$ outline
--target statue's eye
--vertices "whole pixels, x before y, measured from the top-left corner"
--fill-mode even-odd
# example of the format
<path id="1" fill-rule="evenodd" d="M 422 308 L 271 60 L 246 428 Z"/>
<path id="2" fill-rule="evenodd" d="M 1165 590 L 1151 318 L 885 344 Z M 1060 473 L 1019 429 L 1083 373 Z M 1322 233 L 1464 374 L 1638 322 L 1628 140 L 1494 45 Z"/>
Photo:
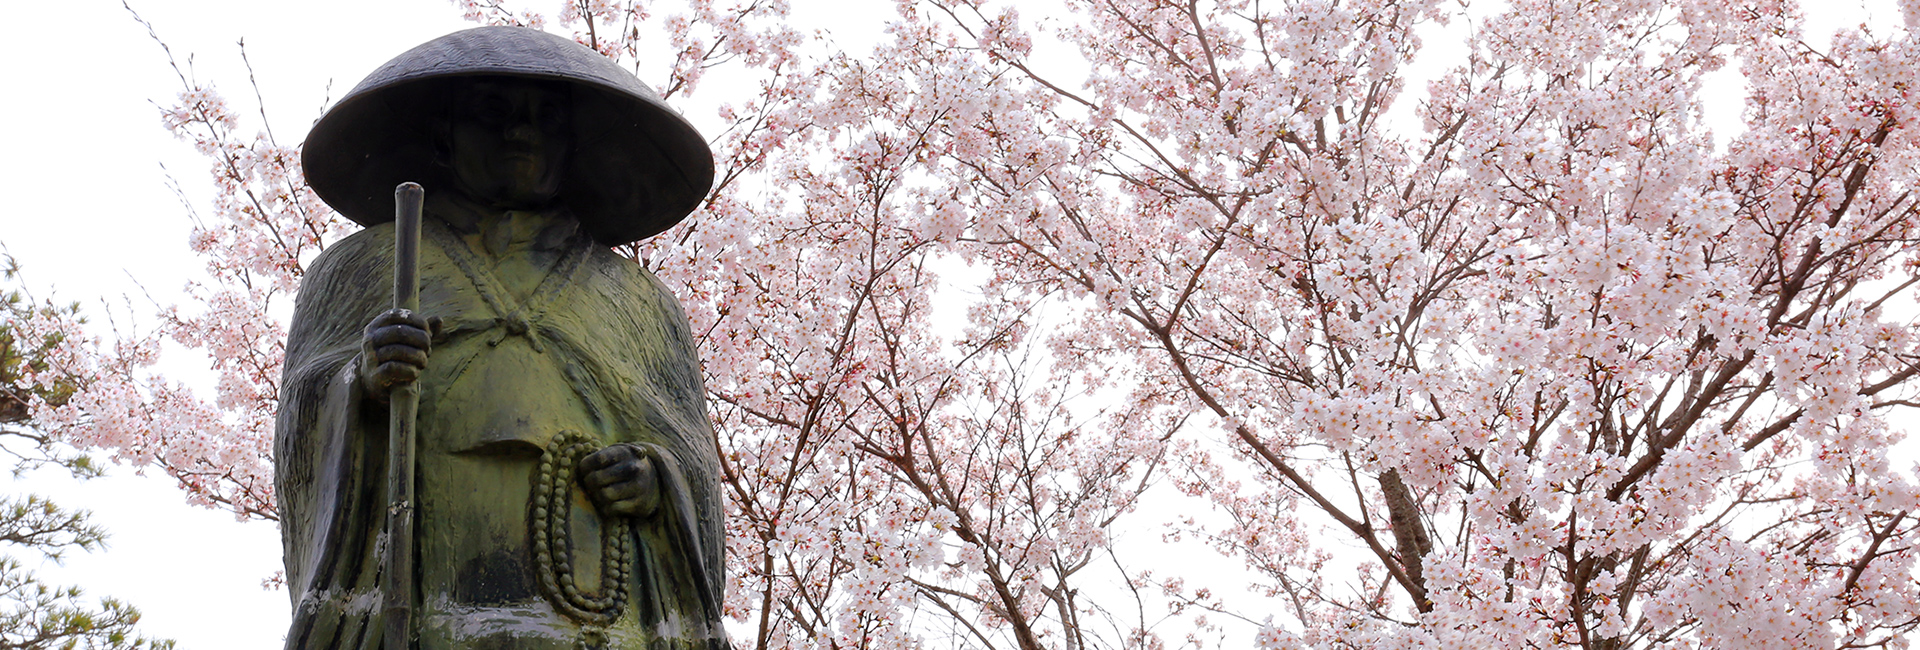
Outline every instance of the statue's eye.
<path id="1" fill-rule="evenodd" d="M 478 122 L 489 125 L 503 125 L 510 120 L 513 112 L 511 101 L 505 97 L 493 94 L 479 96 L 470 106 L 470 116 Z"/>
<path id="2" fill-rule="evenodd" d="M 565 131 L 569 125 L 569 116 L 567 111 L 559 102 L 545 101 L 538 104 L 537 115 L 538 126 L 543 132 L 552 133 L 559 133 Z"/>

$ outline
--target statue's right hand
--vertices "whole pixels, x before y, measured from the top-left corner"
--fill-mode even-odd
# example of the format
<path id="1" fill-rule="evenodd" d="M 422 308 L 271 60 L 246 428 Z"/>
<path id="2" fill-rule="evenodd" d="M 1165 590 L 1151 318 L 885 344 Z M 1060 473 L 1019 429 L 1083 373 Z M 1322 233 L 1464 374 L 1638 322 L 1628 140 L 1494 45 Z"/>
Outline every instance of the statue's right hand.
<path id="1" fill-rule="evenodd" d="M 359 371 L 361 382 L 370 395 L 384 402 L 393 387 L 418 380 L 427 363 L 432 337 L 432 330 L 437 329 L 438 319 L 429 319 L 405 309 L 393 309 L 380 314 L 367 325 L 363 332 Z"/>

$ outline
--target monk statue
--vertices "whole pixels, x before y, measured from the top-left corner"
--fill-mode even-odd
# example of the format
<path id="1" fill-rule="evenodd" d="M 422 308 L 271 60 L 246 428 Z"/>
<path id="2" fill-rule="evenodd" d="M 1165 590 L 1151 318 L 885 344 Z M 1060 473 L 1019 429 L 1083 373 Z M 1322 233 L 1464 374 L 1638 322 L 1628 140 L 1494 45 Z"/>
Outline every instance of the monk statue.
<path id="1" fill-rule="evenodd" d="M 365 229 L 325 249 L 305 272 L 288 339 L 274 449 L 287 581 L 294 607 L 288 650 L 399 648 L 383 638 L 383 612 L 405 604 L 408 649 L 530 650 L 723 648 L 723 535 L 715 437 L 705 410 L 702 375 L 687 317 L 656 276 L 610 249 L 656 235 L 682 220 L 703 200 L 714 178 L 712 153 L 694 128 L 633 75 L 585 46 L 531 28 L 483 27 L 446 35 L 400 55 L 367 77 L 314 124 L 303 153 L 307 179 L 320 198 Z M 396 184 L 412 181 L 426 188 L 417 242 L 418 310 L 393 309 Z M 390 394 L 407 385 L 416 394 L 412 502 L 388 503 Z M 400 547 L 411 548 L 410 588 L 383 588 L 384 558 Z M 389 509 L 411 509 L 410 540 L 387 532 Z"/>

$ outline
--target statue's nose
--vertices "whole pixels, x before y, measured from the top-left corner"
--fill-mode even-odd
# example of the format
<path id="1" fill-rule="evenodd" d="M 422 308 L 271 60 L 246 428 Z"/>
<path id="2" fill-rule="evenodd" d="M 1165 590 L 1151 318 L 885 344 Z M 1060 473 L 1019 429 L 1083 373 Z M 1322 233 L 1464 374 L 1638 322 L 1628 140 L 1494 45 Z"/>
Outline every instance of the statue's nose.
<path id="1" fill-rule="evenodd" d="M 539 128 L 529 119 L 520 119 L 514 121 L 508 128 L 505 135 L 507 140 L 511 142 L 530 143 L 536 143 L 542 138 Z"/>

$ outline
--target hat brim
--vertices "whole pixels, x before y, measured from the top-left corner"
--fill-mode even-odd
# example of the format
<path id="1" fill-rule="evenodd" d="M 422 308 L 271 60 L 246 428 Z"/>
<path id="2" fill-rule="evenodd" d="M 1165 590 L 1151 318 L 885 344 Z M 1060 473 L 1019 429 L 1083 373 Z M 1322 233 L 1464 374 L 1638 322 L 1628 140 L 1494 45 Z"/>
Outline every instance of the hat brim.
<path id="1" fill-rule="evenodd" d="M 431 193 L 453 187 L 449 170 L 436 151 L 446 110 L 461 85 L 484 79 L 517 78 L 563 83 L 572 93 L 574 138 L 559 198 L 598 242 L 610 246 L 638 241 L 667 230 L 699 206 L 713 183 L 714 165 L 710 148 L 690 123 L 650 94 L 650 90 L 601 55 L 560 37 L 524 28 L 477 28 L 437 39 L 396 58 L 353 90 L 315 124 L 303 149 L 303 164 L 308 181 L 320 198 L 354 222 L 369 226 L 393 220 L 393 188 L 403 182 L 419 182 Z"/>

